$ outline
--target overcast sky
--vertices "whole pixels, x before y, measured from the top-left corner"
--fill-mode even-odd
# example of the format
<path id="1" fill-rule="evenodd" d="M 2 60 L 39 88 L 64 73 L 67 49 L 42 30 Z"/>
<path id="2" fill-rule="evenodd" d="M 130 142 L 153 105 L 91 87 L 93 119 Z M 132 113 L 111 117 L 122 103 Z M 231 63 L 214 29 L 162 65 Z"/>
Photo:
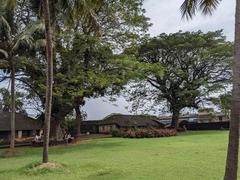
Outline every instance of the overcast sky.
<path id="1" fill-rule="evenodd" d="M 181 19 L 179 8 L 183 0 L 145 0 L 144 7 L 146 10 L 146 16 L 150 18 L 153 25 L 150 27 L 149 32 L 151 36 L 155 36 L 161 33 L 172 33 L 176 32 L 180 30 L 187 31 L 194 31 L 201 30 L 205 32 L 209 31 L 213 31 L 223 29 L 226 36 L 228 40 L 233 40 L 234 28 L 234 20 L 235 0 L 222 0 L 221 4 L 212 16 L 203 16 L 199 13 L 193 20 L 186 21 Z M 101 119 L 107 115 L 111 113 L 117 113 L 130 114 L 126 108 L 129 104 L 123 98 L 119 98 L 117 102 L 112 103 L 106 100 L 108 98 L 97 98 L 99 99 L 92 100 L 88 100 L 84 108 L 88 115 L 87 118 L 88 120 Z"/>

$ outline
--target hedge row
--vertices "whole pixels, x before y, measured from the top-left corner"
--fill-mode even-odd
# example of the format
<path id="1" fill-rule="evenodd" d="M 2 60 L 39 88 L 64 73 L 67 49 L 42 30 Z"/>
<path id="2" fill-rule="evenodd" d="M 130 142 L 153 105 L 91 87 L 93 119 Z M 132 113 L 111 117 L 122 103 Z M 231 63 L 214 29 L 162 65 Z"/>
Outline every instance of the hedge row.
<path id="1" fill-rule="evenodd" d="M 135 138 L 149 138 L 164 137 L 175 136 L 177 133 L 178 132 L 174 129 L 129 129 L 127 130 L 116 130 L 112 131 L 112 136 L 115 137 Z"/>

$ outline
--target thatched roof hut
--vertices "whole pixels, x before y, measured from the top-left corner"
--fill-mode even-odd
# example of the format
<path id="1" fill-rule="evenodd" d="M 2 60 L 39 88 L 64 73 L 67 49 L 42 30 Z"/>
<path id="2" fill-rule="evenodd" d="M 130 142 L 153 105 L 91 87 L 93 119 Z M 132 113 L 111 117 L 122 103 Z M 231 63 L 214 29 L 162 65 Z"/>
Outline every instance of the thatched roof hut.
<path id="1" fill-rule="evenodd" d="M 114 124 L 118 127 L 121 128 L 142 127 L 164 127 L 164 125 L 162 123 L 158 122 L 158 117 L 150 115 L 130 115 L 116 114 L 112 114 L 103 119 L 100 123 L 99 121 L 99 125 L 109 125 Z"/>
<path id="2" fill-rule="evenodd" d="M 41 123 L 40 123 L 36 120 L 25 115 L 24 114 L 16 113 L 15 129 L 18 130 L 39 130 L 41 127 Z M 10 120 L 11 116 L 10 112 L 0 112 L 0 131 L 10 131 L 11 129 L 11 124 Z"/>

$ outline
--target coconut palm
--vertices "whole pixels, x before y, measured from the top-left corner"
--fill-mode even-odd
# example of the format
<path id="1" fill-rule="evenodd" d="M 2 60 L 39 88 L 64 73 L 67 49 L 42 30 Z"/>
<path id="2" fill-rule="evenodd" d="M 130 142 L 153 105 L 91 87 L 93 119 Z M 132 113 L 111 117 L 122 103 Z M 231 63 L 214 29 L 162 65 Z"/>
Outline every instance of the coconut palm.
<path id="1" fill-rule="evenodd" d="M 8 74 L 10 74 L 11 84 L 11 132 L 10 145 L 10 149 L 14 149 L 15 143 L 15 115 L 16 107 L 15 103 L 16 99 L 15 94 L 15 77 L 16 71 L 26 63 L 26 58 L 24 57 L 23 48 L 25 53 L 27 52 L 27 49 L 31 49 L 36 46 L 39 41 L 34 41 L 33 35 L 36 31 L 43 30 L 44 27 L 40 21 L 33 22 L 28 25 L 24 30 L 20 32 L 13 30 L 15 27 L 8 21 L 12 21 L 13 17 L 12 18 L 12 13 L 8 13 L 13 11 L 13 9 L 8 9 L 9 4 L 1 1 L 0 18 L 0 65 L 1 69 Z"/>
<path id="2" fill-rule="evenodd" d="M 51 112 L 52 98 L 53 76 L 53 63 L 56 54 L 54 53 L 52 43 L 52 39 L 56 40 L 55 33 L 56 26 L 56 22 L 58 18 L 64 19 L 62 20 L 66 22 L 66 26 L 75 27 L 78 21 L 82 20 L 86 25 L 94 27 L 98 27 L 95 15 L 92 9 L 99 8 L 103 2 L 102 0 L 93 0 L 89 1 L 83 0 L 69 0 L 51 1 L 50 4 L 48 0 L 44 0 L 42 5 L 43 9 L 43 13 L 45 22 L 45 26 L 46 30 L 45 35 L 47 42 L 46 48 L 47 66 L 47 84 L 46 95 L 45 110 L 44 131 L 44 135 L 43 158 L 43 163 L 48 163 L 48 152 L 49 140 L 50 126 Z M 52 16 L 50 19 L 50 14 Z"/>
<path id="3" fill-rule="evenodd" d="M 0 105 L 0 111 L 10 112 L 11 110 L 11 95 L 8 89 L 4 88 L 0 88 L 0 96 L 1 94 L 0 102 L 1 100 Z M 16 111 L 20 112 L 24 112 L 23 106 L 24 104 L 22 101 L 22 99 L 24 95 L 24 94 L 20 92 L 16 92 L 16 98 L 15 102 L 16 106 Z"/>
<path id="4" fill-rule="evenodd" d="M 231 119 L 229 137 L 228 151 L 227 155 L 225 175 L 223 180 L 237 180 L 238 159 L 239 141 L 239 131 L 240 109 L 240 0 L 236 0 L 235 24 L 235 45 L 234 49 L 235 49 L 234 57 L 233 70 L 233 94 L 231 112 Z M 197 10 L 201 10 L 203 14 L 211 14 L 217 7 L 221 0 L 185 0 L 181 6 L 181 10 L 183 17 L 192 18 L 195 14 Z"/>
<path id="5" fill-rule="evenodd" d="M 51 23 L 50 18 L 49 1 L 47 0 L 43 0 L 43 9 L 45 25 L 45 31 L 46 45 L 46 49 L 47 69 L 47 85 L 46 94 L 45 111 L 44 130 L 44 136 L 43 153 L 43 157 L 42 161 L 43 163 L 47 163 L 48 161 L 48 154 L 49 142 L 50 124 L 51 112 L 52 98 L 53 78 L 53 63 L 52 48 Z"/>

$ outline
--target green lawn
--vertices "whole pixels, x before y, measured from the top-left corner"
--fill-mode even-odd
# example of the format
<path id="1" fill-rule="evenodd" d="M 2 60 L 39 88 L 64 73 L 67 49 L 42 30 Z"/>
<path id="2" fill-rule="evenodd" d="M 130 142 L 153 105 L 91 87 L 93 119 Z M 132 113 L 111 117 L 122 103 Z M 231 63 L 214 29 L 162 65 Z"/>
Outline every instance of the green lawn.
<path id="1" fill-rule="evenodd" d="M 24 152 L 23 156 L 11 158 L 0 158 L 0 180 L 7 180 L 15 179 L 22 180 L 56 180 L 77 180 L 81 179 L 85 180 L 90 179 L 94 180 L 103 179 L 115 180 L 122 179 L 138 180 L 143 179 L 149 180 L 153 179 L 160 180 L 221 180 L 223 176 L 225 163 L 227 139 L 228 131 L 203 131 L 201 132 L 193 132 L 183 133 L 175 137 L 165 138 L 142 139 L 107 138 L 103 139 L 93 140 L 85 144 L 68 146 L 52 147 L 50 150 L 50 160 L 66 165 L 65 169 L 60 171 L 30 174 L 26 172 L 26 167 L 35 162 L 41 161 L 41 148 L 19 148 Z"/>

